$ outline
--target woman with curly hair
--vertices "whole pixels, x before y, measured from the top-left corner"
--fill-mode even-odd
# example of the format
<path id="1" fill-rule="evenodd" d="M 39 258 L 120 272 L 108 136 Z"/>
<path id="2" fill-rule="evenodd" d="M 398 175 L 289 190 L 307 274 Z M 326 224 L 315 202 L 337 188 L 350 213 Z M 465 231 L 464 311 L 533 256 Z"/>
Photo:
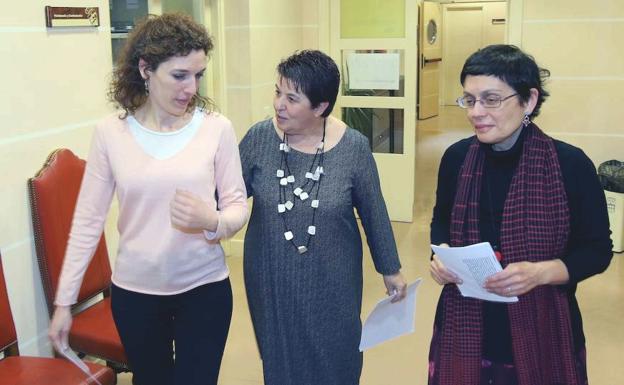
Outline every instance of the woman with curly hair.
<path id="1" fill-rule="evenodd" d="M 105 118 L 96 127 L 77 204 L 55 302 L 56 307 L 48 333 L 56 349 L 65 348 L 72 320 L 70 307 L 76 300 L 84 273 L 102 232 L 114 191 L 119 201 L 119 246 L 112 281 L 112 312 L 136 385 L 216 384 L 232 313 L 232 293 L 228 277 L 229 272 L 219 240 L 232 235 L 243 226 L 247 218 L 246 190 L 242 177 L 236 137 L 230 121 L 218 113 L 204 109 L 211 102 L 198 94 L 200 81 L 205 71 L 207 55 L 214 46 L 205 29 L 187 16 L 176 14 L 149 17 L 139 23 L 131 34 L 115 68 L 109 96 L 124 111 Z"/>

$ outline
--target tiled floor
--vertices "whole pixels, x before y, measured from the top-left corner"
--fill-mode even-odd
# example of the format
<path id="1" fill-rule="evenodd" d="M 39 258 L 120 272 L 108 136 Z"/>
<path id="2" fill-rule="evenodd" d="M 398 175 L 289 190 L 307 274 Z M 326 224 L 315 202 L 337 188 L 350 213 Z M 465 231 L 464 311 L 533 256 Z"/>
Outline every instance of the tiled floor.
<path id="1" fill-rule="evenodd" d="M 471 134 L 462 111 L 455 107 L 442 108 L 440 116 L 420 122 L 417 128 L 416 185 L 413 223 L 392 223 L 402 262 L 404 275 L 410 282 L 421 276 L 425 279 L 418 293 L 416 332 L 372 349 L 365 354 L 361 385 L 426 385 L 427 355 L 434 312 L 440 289 L 428 276 L 429 237 L 428 228 L 434 196 L 437 169 L 441 155 L 446 147 L 455 141 Z M 583 314 L 587 339 L 589 375 L 592 384 L 613 385 L 624 383 L 624 367 L 622 357 L 624 350 L 624 255 L 616 254 L 610 267 L 605 273 L 580 284 L 577 294 Z M 235 303 L 232 325 L 221 370 L 220 385 L 262 385 L 262 372 L 246 302 L 242 271 L 242 257 L 235 256 L 228 259 L 233 286 Z M 382 280 L 375 272 L 369 258 L 365 258 L 363 317 L 368 313 L 384 292 Z M 131 381 L 129 374 L 121 374 L 119 378 L 119 385 L 130 385 Z"/>

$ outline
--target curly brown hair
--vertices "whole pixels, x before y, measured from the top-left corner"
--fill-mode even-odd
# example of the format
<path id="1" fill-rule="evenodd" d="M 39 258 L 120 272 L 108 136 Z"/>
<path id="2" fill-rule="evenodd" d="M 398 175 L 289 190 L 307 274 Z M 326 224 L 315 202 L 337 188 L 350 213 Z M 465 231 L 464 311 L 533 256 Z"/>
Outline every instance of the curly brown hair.
<path id="1" fill-rule="evenodd" d="M 159 15 L 149 15 L 140 21 L 129 35 L 115 66 L 108 94 L 109 99 L 117 106 L 124 110 L 121 119 L 133 113 L 147 101 L 147 94 L 144 81 L 139 70 L 139 59 L 143 59 L 151 70 L 155 71 L 161 63 L 175 56 L 185 56 L 196 50 L 203 50 L 207 56 L 213 48 L 213 43 L 206 30 L 203 26 L 195 22 L 190 16 L 177 13 Z M 208 98 L 200 95 L 198 91 L 193 97 L 186 110 L 191 112 L 196 106 L 213 109 L 214 103 Z"/>

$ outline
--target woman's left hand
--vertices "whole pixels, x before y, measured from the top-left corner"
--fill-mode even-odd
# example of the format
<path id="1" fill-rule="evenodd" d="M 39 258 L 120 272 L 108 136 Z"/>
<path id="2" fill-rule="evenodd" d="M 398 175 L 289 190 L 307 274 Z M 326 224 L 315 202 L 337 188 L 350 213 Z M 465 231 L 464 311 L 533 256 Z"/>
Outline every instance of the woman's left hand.
<path id="1" fill-rule="evenodd" d="M 569 279 L 569 275 L 564 263 L 560 259 L 555 260 L 539 262 L 522 262 L 512 263 L 506 266 L 504 270 L 489 277 L 485 282 L 484 288 L 491 292 L 499 295 L 508 297 L 526 294 L 537 286 L 548 284 L 565 284 Z"/>
<path id="2" fill-rule="evenodd" d="M 401 273 L 399 272 L 392 275 L 384 275 L 383 277 L 384 283 L 386 287 L 388 295 L 392 295 L 393 297 L 391 301 L 393 303 L 400 301 L 406 297 L 407 291 L 406 293 L 407 285 Z"/>
<path id="3" fill-rule="evenodd" d="M 175 194 L 170 204 L 171 220 L 174 227 L 197 230 L 201 230 L 216 231 L 218 223 L 218 215 L 216 210 L 210 208 L 208 204 L 197 195 L 191 192 L 177 189 Z"/>

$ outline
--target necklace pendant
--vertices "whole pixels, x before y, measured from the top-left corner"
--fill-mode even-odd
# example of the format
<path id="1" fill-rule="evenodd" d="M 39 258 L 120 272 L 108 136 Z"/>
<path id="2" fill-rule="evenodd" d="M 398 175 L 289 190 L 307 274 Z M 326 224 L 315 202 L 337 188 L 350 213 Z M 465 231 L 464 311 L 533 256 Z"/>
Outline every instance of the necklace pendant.
<path id="1" fill-rule="evenodd" d="M 294 207 L 294 205 L 292 201 L 289 200 L 284 203 L 285 208 L 289 211 Z"/>
<path id="2" fill-rule="evenodd" d="M 303 191 L 299 196 L 299 198 L 303 201 L 307 199 L 308 199 L 309 195 L 307 192 Z"/>
<path id="3" fill-rule="evenodd" d="M 283 178 L 285 174 L 284 170 L 280 169 L 278 169 L 276 173 L 276 176 L 279 178 Z"/>
<path id="4" fill-rule="evenodd" d="M 303 190 L 299 187 L 298 187 L 293 190 L 293 194 L 296 196 L 300 196 L 301 193 L 302 195 Z"/>
<path id="5" fill-rule="evenodd" d="M 303 254 L 307 252 L 308 250 L 309 249 L 305 246 L 299 246 L 298 245 L 297 250 L 299 254 Z"/>
<path id="6" fill-rule="evenodd" d="M 293 239 L 294 237 L 293 233 L 291 232 L 293 231 L 288 231 L 284 233 L 284 236 L 287 241 L 289 241 Z"/>
<path id="7" fill-rule="evenodd" d="M 315 199 L 311 201 L 311 207 L 315 208 L 315 209 L 319 207 L 319 200 L 317 199 Z"/>
<path id="8" fill-rule="evenodd" d="M 285 204 L 278 204 L 278 213 L 284 213 L 286 210 Z"/>

